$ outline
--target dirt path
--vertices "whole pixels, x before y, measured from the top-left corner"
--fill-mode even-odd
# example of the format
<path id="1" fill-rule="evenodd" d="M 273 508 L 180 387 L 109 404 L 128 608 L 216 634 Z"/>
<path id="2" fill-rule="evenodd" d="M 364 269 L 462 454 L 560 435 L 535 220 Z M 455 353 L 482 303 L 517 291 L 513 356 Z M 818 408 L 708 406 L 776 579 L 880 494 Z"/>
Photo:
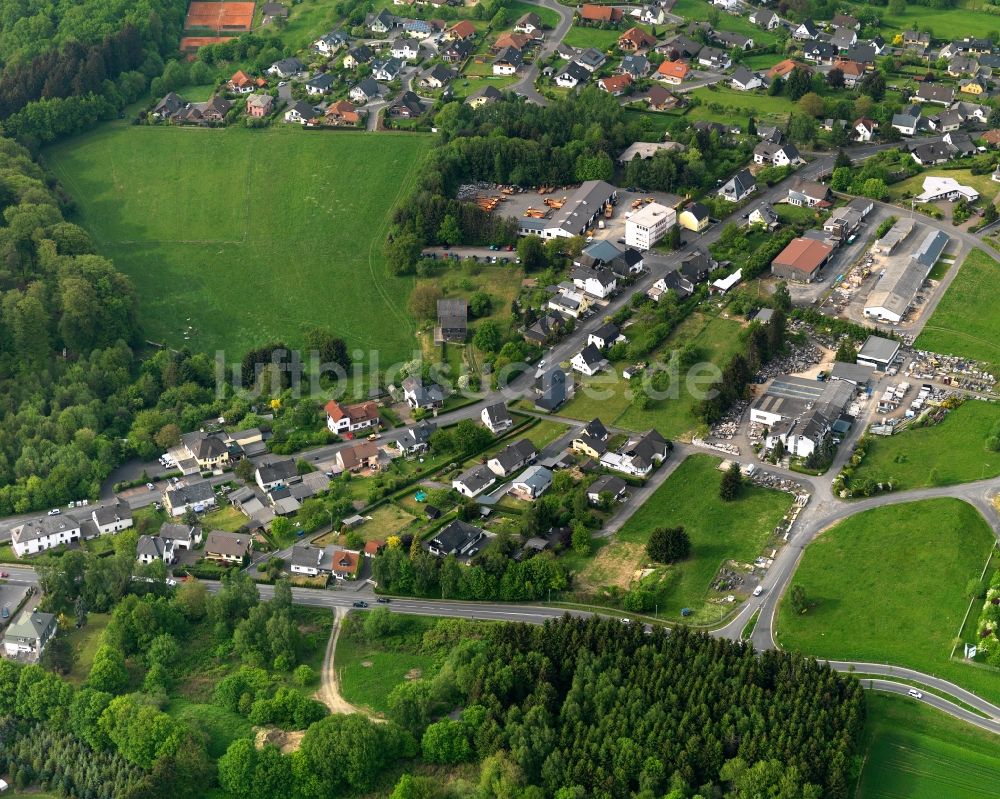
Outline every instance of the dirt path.
<path id="1" fill-rule="evenodd" d="M 344 608 L 333 608 L 334 620 L 322 666 L 321 685 L 314 697 L 327 706 L 333 714 L 352 714 L 360 711 L 344 699 L 340 692 L 338 679 L 335 664 L 335 651 L 341 628 L 341 623 L 346 612 Z"/>

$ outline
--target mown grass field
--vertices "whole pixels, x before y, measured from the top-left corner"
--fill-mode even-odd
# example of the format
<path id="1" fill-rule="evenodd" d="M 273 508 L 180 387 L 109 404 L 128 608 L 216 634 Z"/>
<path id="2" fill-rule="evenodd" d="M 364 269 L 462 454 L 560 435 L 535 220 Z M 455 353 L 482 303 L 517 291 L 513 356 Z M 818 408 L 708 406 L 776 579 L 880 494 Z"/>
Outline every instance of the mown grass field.
<path id="1" fill-rule="evenodd" d="M 79 686 L 88 677 L 97 649 L 100 645 L 103 633 L 111 619 L 109 614 L 90 613 L 87 620 L 87 624 L 80 628 L 70 630 L 67 634 L 67 640 L 75 657 L 72 669 L 67 676 L 67 681 Z"/>
<path id="2" fill-rule="evenodd" d="M 943 498 L 878 508 L 852 516 L 821 535 L 808 547 L 791 583 L 803 587 L 811 607 L 803 614 L 796 614 L 787 598 L 780 605 L 776 635 L 782 648 L 820 657 L 901 665 L 946 678 L 995 702 L 1000 695 L 1000 675 L 948 660 L 969 602 L 965 588 L 970 579 L 979 577 L 996 541 L 991 530 L 975 508 L 957 499 Z"/>
<path id="3" fill-rule="evenodd" d="M 1000 779 L 1000 746 L 996 737 L 912 700 L 875 693 L 868 693 L 868 715 L 865 729 L 866 751 L 857 794 L 860 799 L 942 799 L 988 799 L 995 796 Z"/>
<path id="4" fill-rule="evenodd" d="M 563 40 L 564 45 L 579 48 L 588 48 L 593 47 L 604 52 L 615 46 L 619 37 L 625 28 L 620 31 L 612 29 L 608 30 L 575 25 L 570 28 Z"/>
<path id="5" fill-rule="evenodd" d="M 757 120 L 776 121 L 786 121 L 791 113 L 795 110 L 795 105 L 786 97 L 739 91 L 731 88 L 723 83 L 712 87 L 701 87 L 690 92 L 690 96 L 699 99 L 702 105 L 691 109 L 688 115 L 692 120 L 705 119 L 724 119 L 716 112 L 706 106 L 711 103 L 723 105 L 728 109 L 735 109 L 738 114 L 753 115 Z M 745 129 L 748 119 L 734 119 L 730 114 L 728 123 Z"/>
<path id="6" fill-rule="evenodd" d="M 972 250 L 965 258 L 956 276 L 915 342 L 916 348 L 976 359 L 1000 368 L 1000 309 L 992 297 L 1000 272 L 1000 262 L 979 250 Z"/>
<path id="7" fill-rule="evenodd" d="M 228 359 L 238 359 L 249 347 L 279 340 L 296 347 L 305 328 L 321 324 L 343 337 L 351 349 L 379 350 L 383 365 L 410 354 L 415 326 L 405 307 L 412 281 L 391 276 L 381 253 L 390 211 L 412 183 L 416 164 L 431 142 L 422 135 L 308 132 L 290 128 L 198 130 L 169 127 L 136 127 L 115 123 L 48 149 L 44 158 L 80 208 L 76 220 L 91 232 L 99 249 L 136 282 L 145 332 L 151 340 L 208 352 L 224 349 Z"/>
<path id="8" fill-rule="evenodd" d="M 771 533 L 791 504 L 790 495 L 758 487 L 744 487 L 741 497 L 733 502 L 725 502 L 718 497 L 722 473 L 717 467 L 722 460 L 713 456 L 699 454 L 689 456 L 625 524 L 610 544 L 599 551 L 592 561 L 581 569 L 581 580 L 595 588 L 605 579 L 630 575 L 647 561 L 644 545 L 655 527 L 684 526 L 691 539 L 692 557 L 665 569 L 658 589 L 659 615 L 668 618 L 680 618 L 681 608 L 688 607 L 695 611 L 693 620 L 704 621 L 721 616 L 725 608 L 705 602 L 712 579 L 725 561 L 752 562 L 758 555 Z M 619 572 L 612 575 L 612 564 Z"/>
<path id="9" fill-rule="evenodd" d="M 992 32 L 1000 29 L 1000 17 L 981 11 L 987 5 L 981 0 L 961 0 L 955 5 L 959 8 L 935 8 L 914 4 L 908 5 L 901 14 L 890 14 L 883 8 L 879 9 L 882 35 L 889 41 L 894 34 L 909 29 L 932 31 L 935 39 L 949 39 L 967 37 L 986 37 Z M 853 5 L 854 10 L 864 6 Z"/>
<path id="10" fill-rule="evenodd" d="M 891 481 L 899 490 L 939 485 L 950 485 L 982 479 L 1000 474 L 1000 452 L 989 451 L 984 444 L 993 425 L 1000 421 L 1000 405 L 979 401 L 968 401 L 948 414 L 940 424 L 906 430 L 888 438 L 873 438 L 865 457 L 851 479 L 855 485 L 860 480 Z"/>
<path id="11" fill-rule="evenodd" d="M 950 177 L 962 184 L 971 186 L 980 193 L 982 203 L 992 201 L 1000 191 L 1000 185 L 993 181 L 990 174 L 973 175 L 970 169 L 944 171 L 944 176 Z M 897 183 L 892 184 L 889 189 L 890 196 L 894 200 L 902 197 L 919 195 L 923 190 L 923 183 L 929 173 L 919 173 Z"/>

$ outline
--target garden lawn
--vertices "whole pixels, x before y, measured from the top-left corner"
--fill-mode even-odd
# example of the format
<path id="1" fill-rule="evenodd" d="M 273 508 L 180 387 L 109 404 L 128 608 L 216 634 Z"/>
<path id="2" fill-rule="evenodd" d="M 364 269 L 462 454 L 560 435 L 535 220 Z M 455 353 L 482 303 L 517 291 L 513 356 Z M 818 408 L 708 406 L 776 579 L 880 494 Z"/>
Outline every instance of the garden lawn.
<path id="1" fill-rule="evenodd" d="M 1000 421 L 1000 405 L 971 400 L 947 414 L 941 424 L 909 429 L 887 438 L 873 437 L 864 458 L 851 479 L 852 486 L 863 480 L 891 481 L 898 490 L 971 482 L 1000 474 L 1000 452 L 989 451 L 984 443 L 992 427 Z"/>
<path id="2" fill-rule="evenodd" d="M 345 699 L 356 706 L 380 713 L 388 712 L 388 696 L 394 687 L 408 679 L 433 677 L 439 668 L 433 656 L 418 652 L 422 635 L 438 623 L 435 617 L 403 616 L 403 629 L 402 634 L 377 643 L 368 642 L 360 632 L 352 633 L 352 625 L 359 623 L 349 617 L 338 640 L 335 655 L 335 662 L 340 681 L 340 690 Z M 402 640 L 406 645 L 399 645 Z"/>
<path id="3" fill-rule="evenodd" d="M 1000 271 L 1000 262 L 979 250 L 972 250 L 965 258 L 951 284 L 915 342 L 915 346 L 921 349 L 971 358 L 989 363 L 996 369 L 1000 367 L 1000 308 L 994 300 L 994 291 Z"/>
<path id="4" fill-rule="evenodd" d="M 507 15 L 512 25 L 524 14 L 529 12 L 537 14 L 544 26 L 554 28 L 558 25 L 560 18 L 559 14 L 555 11 L 549 8 L 532 3 L 522 2 L 522 0 L 510 0 L 503 5 L 507 12 Z"/>
<path id="5" fill-rule="evenodd" d="M 627 29 L 623 27 L 621 31 L 613 29 L 609 30 L 573 25 L 564 38 L 563 43 L 570 47 L 581 48 L 595 48 L 604 52 L 616 46 L 619 36 Z"/>
<path id="6" fill-rule="evenodd" d="M 100 645 L 103 633 L 110 621 L 110 614 L 90 613 L 86 625 L 81 628 L 71 628 L 66 635 L 71 650 L 75 655 L 73 666 L 66 679 L 75 685 L 79 685 L 87 678 L 97 649 Z"/>
<path id="7" fill-rule="evenodd" d="M 719 113 L 707 107 L 711 103 L 724 106 L 726 111 L 731 111 L 748 117 L 752 114 L 758 120 L 778 120 L 785 121 L 795 108 L 794 104 L 786 97 L 739 91 L 720 84 L 710 88 L 704 87 L 693 90 L 689 96 L 698 98 L 703 105 L 692 108 L 688 114 L 693 120 L 717 117 Z M 729 113 L 728 122 L 742 128 L 746 127 L 747 119 L 735 119 Z"/>
<path id="8" fill-rule="evenodd" d="M 716 29 L 742 34 L 752 38 L 756 46 L 773 44 L 777 42 L 777 37 L 773 32 L 765 30 L 751 23 L 747 18 L 727 13 L 720 13 Z M 679 15 L 689 20 L 706 20 L 714 6 L 704 0 L 678 0 L 671 10 L 673 14 Z"/>
<path id="9" fill-rule="evenodd" d="M 370 512 L 371 520 L 358 527 L 357 531 L 366 541 L 376 539 L 384 541 L 388 536 L 397 534 L 412 523 L 415 517 L 406 511 L 390 503 L 387 503 Z"/>
<path id="10" fill-rule="evenodd" d="M 970 579 L 978 579 L 996 541 L 991 530 L 975 508 L 957 499 L 942 498 L 873 509 L 848 518 L 817 538 L 807 549 L 791 584 L 803 587 L 810 606 L 805 614 L 796 614 L 786 596 L 779 608 L 777 638 L 783 648 L 819 657 L 900 665 L 945 678 L 995 702 L 1000 698 L 1000 675 L 948 659 L 969 603 L 965 588 Z"/>
<path id="11" fill-rule="evenodd" d="M 561 415 L 585 421 L 598 417 L 605 423 L 636 431 L 644 431 L 654 427 L 665 437 L 676 438 L 695 429 L 699 423 L 694 414 L 699 399 L 687 390 L 685 377 L 681 378 L 677 387 L 677 396 L 651 402 L 645 411 L 632 406 L 628 382 L 621 377 L 621 370 L 626 364 L 617 364 L 613 374 L 605 373 L 592 378 L 583 378 L 578 381 L 575 397 L 560 410 Z M 715 363 L 721 370 L 740 347 L 741 325 L 735 321 L 714 317 L 708 317 L 696 313 L 684 321 L 674 332 L 665 346 L 654 357 L 666 362 L 671 350 L 679 349 L 690 342 L 699 350 L 702 361 Z"/>
<path id="12" fill-rule="evenodd" d="M 246 516 L 230 504 L 205 515 L 201 519 L 201 525 L 204 529 L 209 531 L 217 529 L 229 532 L 235 532 L 247 524 L 248 520 Z"/>
<path id="13" fill-rule="evenodd" d="M 183 698 L 173 698 L 164 709 L 170 716 L 187 723 L 194 729 L 204 732 L 208 738 L 207 751 L 212 758 L 221 757 L 234 740 L 252 736 L 252 726 L 246 717 L 213 703 L 196 703 Z"/>
<path id="14" fill-rule="evenodd" d="M 256 130 L 233 128 L 219 130 L 135 126 L 113 122 L 46 150 L 45 160 L 80 208 L 75 220 L 89 230 L 99 250 L 135 281 L 145 332 L 150 340 L 206 352 L 224 351 L 228 361 L 237 360 L 248 348 L 277 340 L 297 347 L 306 328 L 320 324 L 344 338 L 350 348 L 379 351 L 383 365 L 408 356 L 413 347 L 414 324 L 405 307 L 412 281 L 392 276 L 381 254 L 391 209 L 413 184 L 417 163 L 432 141 L 424 135 L 307 132 L 295 126 Z"/>
<path id="15" fill-rule="evenodd" d="M 959 2 L 960 10 L 954 7 L 934 8 L 914 4 L 907 6 L 901 14 L 891 14 L 879 8 L 882 34 L 889 42 L 895 33 L 909 29 L 932 31 L 934 39 L 951 39 L 967 37 L 987 37 L 1000 26 L 1000 17 L 970 8 L 968 2 Z"/>
<path id="16" fill-rule="evenodd" d="M 719 488 L 723 473 L 717 469 L 722 459 L 697 453 L 688 457 L 624 525 L 610 545 L 603 550 L 595 560 L 599 570 L 602 562 L 617 562 L 627 575 L 647 562 L 645 545 L 652 530 L 657 527 L 684 526 L 691 540 L 692 557 L 666 569 L 666 578 L 661 580 L 657 596 L 659 615 L 668 618 L 680 618 L 680 609 L 688 607 L 695 611 L 694 619 L 699 621 L 722 615 L 720 607 L 705 602 L 713 578 L 725 561 L 753 562 L 793 501 L 789 495 L 768 489 L 746 486 L 739 499 L 728 503 L 719 498 Z M 587 573 L 588 566 L 581 571 L 584 581 L 593 584 L 600 575 Z"/>
<path id="17" fill-rule="evenodd" d="M 996 795 L 996 787 L 1000 782 L 1000 746 L 996 736 L 912 700 L 872 692 L 868 694 L 868 713 L 865 726 L 866 752 L 857 795 L 861 799 L 941 799 L 989 799 Z"/>
<path id="18" fill-rule="evenodd" d="M 940 175 L 953 178 L 961 184 L 971 186 L 979 192 L 983 202 L 992 201 L 1000 191 L 1000 186 L 992 180 L 990 173 L 975 175 L 968 169 L 941 171 Z M 905 196 L 917 196 L 923 191 L 923 182 L 930 172 L 921 172 L 889 186 L 890 197 L 895 200 Z"/>

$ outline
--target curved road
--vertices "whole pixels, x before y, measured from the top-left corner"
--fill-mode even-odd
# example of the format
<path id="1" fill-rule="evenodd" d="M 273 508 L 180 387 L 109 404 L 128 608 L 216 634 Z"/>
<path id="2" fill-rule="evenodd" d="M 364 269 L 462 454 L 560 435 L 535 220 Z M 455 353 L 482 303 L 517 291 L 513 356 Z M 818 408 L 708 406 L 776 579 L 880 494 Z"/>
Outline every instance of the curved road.
<path id="1" fill-rule="evenodd" d="M 505 91 L 512 91 L 539 105 L 544 105 L 548 104 L 548 99 L 539 93 L 535 86 L 535 82 L 539 75 L 539 69 L 538 64 L 554 51 L 556 47 L 560 44 L 572 25 L 573 17 L 573 10 L 560 4 L 557 0 L 526 0 L 526 2 L 553 11 L 559 15 L 560 21 L 554 30 L 545 32 L 545 41 L 539 48 L 534 59 L 516 83 L 509 86 Z"/>

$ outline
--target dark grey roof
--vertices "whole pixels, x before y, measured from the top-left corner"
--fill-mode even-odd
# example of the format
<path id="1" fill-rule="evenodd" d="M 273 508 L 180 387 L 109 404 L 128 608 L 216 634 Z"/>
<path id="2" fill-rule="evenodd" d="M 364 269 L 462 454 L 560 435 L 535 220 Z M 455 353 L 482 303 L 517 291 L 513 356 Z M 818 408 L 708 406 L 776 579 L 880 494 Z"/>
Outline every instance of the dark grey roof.
<path id="1" fill-rule="evenodd" d="M 166 495 L 171 506 L 199 504 L 214 499 L 214 489 L 208 480 L 200 480 L 187 485 L 168 489 Z"/>
<path id="2" fill-rule="evenodd" d="M 269 483 L 277 481 L 286 481 L 297 476 L 297 470 L 294 460 L 290 459 L 280 460 L 281 461 L 266 462 L 258 466 L 257 470 L 262 483 Z"/>
<path id="3" fill-rule="evenodd" d="M 132 519 L 133 515 L 130 505 L 124 500 L 119 499 L 113 504 L 99 507 L 93 511 L 94 518 L 98 525 L 105 525 Z"/>
<path id="4" fill-rule="evenodd" d="M 484 409 L 490 421 L 494 426 L 500 423 L 513 421 L 505 404 L 501 402 L 490 405 Z"/>
<path id="5" fill-rule="evenodd" d="M 600 418 L 595 417 L 582 429 L 584 434 L 591 436 L 603 441 L 609 437 L 609 432 L 604 425 Z"/>
<path id="6" fill-rule="evenodd" d="M 165 540 L 176 541 L 182 541 L 191 544 L 201 535 L 202 531 L 200 527 L 173 523 L 164 523 L 159 530 L 159 537 Z"/>
<path id="7" fill-rule="evenodd" d="M 566 76 L 579 82 L 585 82 L 590 78 L 590 73 L 586 68 L 575 62 L 569 62 L 559 75 L 561 76 Z"/>
<path id="8" fill-rule="evenodd" d="M 581 350 L 579 354 L 583 362 L 588 366 L 596 365 L 603 361 L 604 357 L 594 344 L 589 344 Z"/>
<path id="9" fill-rule="evenodd" d="M 590 334 L 607 342 L 614 341 L 620 333 L 619 327 L 612 322 L 607 322 Z"/>
<path id="10" fill-rule="evenodd" d="M 587 494 L 599 494 L 608 493 L 616 496 L 626 489 L 627 485 L 624 480 L 616 476 L 604 474 L 600 476 L 589 485 L 587 489 Z"/>
<path id="11" fill-rule="evenodd" d="M 432 541 L 437 549 L 445 553 L 459 552 L 467 548 L 473 543 L 479 540 L 484 534 L 482 529 L 466 523 L 460 520 L 455 520 L 440 531 Z"/>
<path id="12" fill-rule="evenodd" d="M 220 554 L 232 557 L 241 557 L 249 551 L 250 545 L 250 537 L 246 534 L 235 534 L 213 529 L 209 534 L 205 544 L 205 553 Z"/>
<path id="13" fill-rule="evenodd" d="M 892 359 L 898 351 L 900 345 L 897 341 L 878 336 L 871 335 L 867 338 L 858 354 L 859 359 L 869 359 L 879 362 L 884 362 L 886 363 Z"/>
<path id="14" fill-rule="evenodd" d="M 328 89 L 335 83 L 335 78 L 332 73 L 319 73 L 308 81 L 306 82 L 306 86 L 323 90 Z"/>
<path id="15" fill-rule="evenodd" d="M 458 482 L 462 483 L 471 493 L 477 493 L 492 483 L 496 481 L 496 475 L 484 465 L 478 465 L 463 473 L 457 478 Z"/>
<path id="16" fill-rule="evenodd" d="M 157 559 L 162 559 L 165 547 L 165 543 L 163 539 L 157 536 L 143 535 L 138 538 L 136 549 L 136 558 L 146 557 Z"/>
<path id="17" fill-rule="evenodd" d="M 519 440 L 507 446 L 493 457 L 504 471 L 507 472 L 528 460 L 536 456 L 537 452 L 533 443 L 527 439 L 519 439 Z"/>

